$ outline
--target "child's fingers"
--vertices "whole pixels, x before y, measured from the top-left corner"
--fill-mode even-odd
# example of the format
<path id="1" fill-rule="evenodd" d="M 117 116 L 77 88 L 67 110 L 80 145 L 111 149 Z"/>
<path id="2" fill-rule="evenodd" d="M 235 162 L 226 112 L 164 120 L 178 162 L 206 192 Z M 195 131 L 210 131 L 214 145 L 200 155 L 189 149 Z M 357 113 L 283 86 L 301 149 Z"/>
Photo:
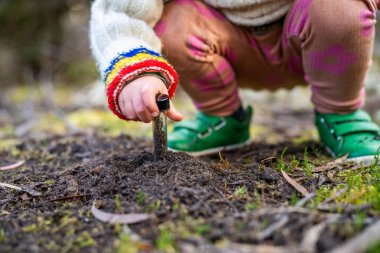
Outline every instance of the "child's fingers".
<path id="1" fill-rule="evenodd" d="M 152 117 L 157 117 L 159 112 L 155 99 L 155 94 L 153 91 L 147 90 L 148 91 L 142 90 L 141 95 L 142 93 L 142 100 L 145 107 Z"/>
<path id="2" fill-rule="evenodd" d="M 171 119 L 175 121 L 181 121 L 183 117 L 181 113 L 179 113 L 173 105 L 171 101 L 170 102 L 170 108 L 167 113 L 167 116 Z"/>
<path id="3" fill-rule="evenodd" d="M 121 109 L 125 117 L 130 120 L 136 120 L 137 118 L 135 111 L 133 107 L 133 105 L 132 100 L 127 100 L 124 104 L 122 108 Z"/>
<path id="4" fill-rule="evenodd" d="M 136 114 L 137 118 L 143 122 L 148 123 L 152 121 L 152 119 L 151 115 L 148 110 L 147 110 L 143 101 L 142 98 L 135 98 L 133 101 L 133 107 Z"/>

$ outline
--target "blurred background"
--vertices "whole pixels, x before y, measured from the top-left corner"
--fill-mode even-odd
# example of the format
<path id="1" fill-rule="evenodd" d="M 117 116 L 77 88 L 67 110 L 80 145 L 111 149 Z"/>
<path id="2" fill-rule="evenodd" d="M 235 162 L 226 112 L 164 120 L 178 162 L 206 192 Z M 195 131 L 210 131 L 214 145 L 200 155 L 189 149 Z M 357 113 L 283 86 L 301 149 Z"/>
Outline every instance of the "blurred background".
<path id="1" fill-rule="evenodd" d="M 104 86 L 100 81 L 98 71 L 89 51 L 88 30 L 90 0 L 34 0 L 0 0 L 0 148 L 13 144 L 22 137 L 42 137 L 52 134 L 65 134 L 85 131 L 115 135 L 122 133 L 129 133 L 140 136 L 150 136 L 151 128 L 149 124 L 121 122 L 106 109 Z M 308 88 L 297 88 L 291 91 L 281 90 L 275 93 L 263 92 L 241 91 L 245 104 L 253 104 L 256 110 L 252 130 L 256 140 L 272 142 L 291 138 L 300 141 L 309 138 L 317 138 L 313 123 L 312 107 L 309 101 L 310 94 Z M 380 38 L 379 33 L 375 49 L 373 66 L 367 80 L 368 96 L 366 106 L 375 119 L 380 123 Z M 180 89 L 173 103 L 188 117 L 195 113 L 191 102 Z"/>

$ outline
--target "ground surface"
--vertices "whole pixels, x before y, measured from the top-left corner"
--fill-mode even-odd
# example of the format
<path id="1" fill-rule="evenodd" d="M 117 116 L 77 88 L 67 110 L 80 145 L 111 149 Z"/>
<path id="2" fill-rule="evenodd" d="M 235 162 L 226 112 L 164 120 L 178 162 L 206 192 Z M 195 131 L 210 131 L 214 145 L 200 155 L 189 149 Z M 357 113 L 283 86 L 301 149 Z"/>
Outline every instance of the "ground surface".
<path id="1" fill-rule="evenodd" d="M 91 91 L 51 90 L 43 86 L 9 89 L 0 93 L 0 252 L 185 252 L 296 252 L 364 252 L 380 252 L 380 243 L 375 240 L 380 234 L 380 167 L 373 165 L 359 166 L 331 159 L 317 142 L 317 135 L 313 125 L 313 111 L 308 98 L 310 94 L 304 90 L 266 94 L 243 93 L 245 104 L 254 104 L 255 114 L 251 131 L 255 143 L 248 147 L 232 152 L 224 152 L 213 157 L 193 158 L 185 154 L 169 153 L 161 160 L 155 162 L 151 149 L 151 125 L 120 122 L 100 105 L 86 100 Z M 127 216 L 135 224 L 123 225 L 101 221 L 105 216 L 100 211 L 116 214 L 147 214 Z M 190 117 L 194 112 L 188 99 L 179 93 L 174 101 L 180 110 Z M 379 122 L 377 91 L 373 90 L 366 106 L 375 118 Z M 24 160 L 23 166 L 7 170 L 3 167 Z"/>
<path id="2" fill-rule="evenodd" d="M 379 203 L 373 201 L 377 198 L 359 199 L 367 194 L 364 179 L 361 185 L 348 182 L 342 171 L 346 168 L 346 173 L 362 169 L 354 166 L 334 164 L 327 168 L 311 162 L 318 157 L 324 157 L 316 143 L 305 143 L 298 145 L 291 143 L 282 143 L 274 145 L 258 143 L 237 152 L 223 153 L 221 157 L 195 159 L 185 154 L 168 153 L 161 161 L 155 161 L 150 149 L 150 142 L 144 139 L 136 139 L 123 135 L 113 138 L 94 135 L 79 134 L 71 136 L 57 136 L 42 140 L 26 140 L 10 151 L 0 153 L 1 165 L 11 164 L 19 160 L 26 160 L 26 165 L 1 173 L 1 181 L 26 189 L 19 191 L 5 187 L 0 188 L 0 252 L 112 252 L 117 249 L 121 252 L 154 252 L 157 248 L 164 252 L 243 252 L 243 245 L 270 245 L 275 248 L 260 252 L 297 252 L 300 248 L 310 250 L 304 252 L 326 252 L 343 243 L 379 220 Z M 91 213 L 91 207 L 94 203 L 99 209 L 113 213 L 148 213 L 152 216 L 147 220 L 129 227 L 104 223 L 96 219 Z M 284 178 L 279 171 L 280 167 L 284 169 L 310 193 L 317 192 L 317 196 L 304 199 Z M 372 167 L 372 174 L 380 172 L 378 168 Z M 310 238 L 310 231 L 314 231 L 316 238 Z M 347 194 L 336 195 L 345 188 Z M 281 157 L 283 147 L 287 147 L 286 153 Z M 317 168 L 328 169 L 319 173 Z M 305 157 L 305 146 L 309 153 Z"/>

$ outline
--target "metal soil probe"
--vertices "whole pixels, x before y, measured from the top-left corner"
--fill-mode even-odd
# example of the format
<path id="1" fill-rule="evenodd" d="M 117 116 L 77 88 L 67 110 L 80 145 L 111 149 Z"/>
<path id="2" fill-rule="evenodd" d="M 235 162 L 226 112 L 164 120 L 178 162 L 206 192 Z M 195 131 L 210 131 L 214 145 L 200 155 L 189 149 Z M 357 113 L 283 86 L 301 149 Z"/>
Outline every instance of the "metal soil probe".
<path id="1" fill-rule="evenodd" d="M 159 116 L 155 117 L 153 120 L 153 128 L 154 154 L 155 160 L 159 160 L 165 153 L 167 150 L 167 117 L 166 113 L 170 108 L 170 103 L 169 96 L 164 94 L 161 94 L 156 97 L 156 101 L 159 111 Z"/>

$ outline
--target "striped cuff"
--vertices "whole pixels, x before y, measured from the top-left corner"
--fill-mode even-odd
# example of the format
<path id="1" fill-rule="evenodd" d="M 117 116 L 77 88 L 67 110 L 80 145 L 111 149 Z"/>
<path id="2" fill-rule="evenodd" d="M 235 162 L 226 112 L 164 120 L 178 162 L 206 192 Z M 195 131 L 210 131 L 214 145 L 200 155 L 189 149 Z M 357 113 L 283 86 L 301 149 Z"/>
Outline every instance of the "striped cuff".
<path id="1" fill-rule="evenodd" d="M 104 73 L 105 81 L 107 88 L 108 105 L 111 111 L 121 119 L 126 120 L 119 106 L 118 101 L 119 94 L 126 83 L 141 74 L 149 72 L 161 73 L 167 81 L 167 86 L 170 98 L 172 98 L 178 84 L 178 75 L 174 69 L 160 54 L 142 47 L 127 52 L 121 53 L 114 59 Z"/>

